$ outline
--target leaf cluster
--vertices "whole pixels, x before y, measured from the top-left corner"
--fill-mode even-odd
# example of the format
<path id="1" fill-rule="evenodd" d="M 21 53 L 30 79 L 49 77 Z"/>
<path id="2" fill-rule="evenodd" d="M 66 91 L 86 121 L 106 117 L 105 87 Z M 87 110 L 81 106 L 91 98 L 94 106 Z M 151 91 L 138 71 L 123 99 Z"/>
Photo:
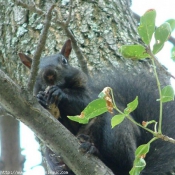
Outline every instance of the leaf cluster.
<path id="1" fill-rule="evenodd" d="M 158 76 L 156 71 L 155 60 L 156 59 L 154 55 L 161 51 L 165 43 L 168 39 L 170 37 L 171 33 L 175 28 L 175 20 L 173 19 L 168 20 L 157 28 L 155 27 L 156 13 L 155 9 L 147 10 L 140 20 L 140 24 L 138 28 L 138 32 L 141 38 L 145 45 L 146 46 L 140 45 L 124 45 L 120 47 L 120 52 L 123 57 L 131 59 L 138 60 L 148 58 L 150 58 L 152 62 L 154 70 L 154 74 L 157 82 L 157 86 L 159 91 L 159 99 L 156 100 L 160 102 L 160 107 L 159 122 L 154 120 L 150 121 L 143 121 L 142 124 L 137 123 L 132 117 L 131 114 L 138 106 L 138 96 L 131 102 L 126 107 L 123 112 L 116 106 L 114 98 L 112 89 L 110 87 L 106 87 L 99 95 L 99 99 L 93 101 L 82 111 L 81 115 L 77 116 L 69 116 L 69 119 L 78 122 L 82 124 L 88 124 L 89 120 L 106 112 L 113 113 L 113 110 L 117 110 L 118 114 L 114 116 L 111 121 L 111 128 L 113 128 L 121 123 L 126 118 L 137 125 L 150 132 L 154 135 L 153 139 L 146 144 L 141 145 L 136 149 L 135 154 L 135 159 L 133 165 L 133 167 L 130 172 L 130 175 L 139 175 L 146 165 L 146 163 L 144 159 L 147 153 L 149 152 L 150 144 L 157 139 L 161 138 L 162 133 L 161 129 L 162 123 L 162 104 L 174 100 L 174 91 L 171 85 L 165 86 L 162 90 L 159 80 Z M 146 127 L 150 124 L 155 124 L 154 131 Z M 175 59 L 175 47 L 172 50 L 172 58 Z M 151 44 L 153 36 L 155 41 L 151 48 Z M 158 132 L 157 129 L 157 123 L 159 123 Z"/>

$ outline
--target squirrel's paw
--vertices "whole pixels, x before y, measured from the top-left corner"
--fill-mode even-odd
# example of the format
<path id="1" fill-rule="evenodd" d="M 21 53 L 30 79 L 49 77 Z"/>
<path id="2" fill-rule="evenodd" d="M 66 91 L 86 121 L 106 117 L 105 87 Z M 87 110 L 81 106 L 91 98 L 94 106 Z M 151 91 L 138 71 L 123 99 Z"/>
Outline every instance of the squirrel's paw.
<path id="1" fill-rule="evenodd" d="M 89 136 L 84 134 L 79 134 L 77 138 L 78 138 L 80 144 L 81 144 L 79 148 L 79 151 L 85 153 L 89 154 L 98 155 L 98 153 L 99 153 L 97 148 L 95 147 L 94 143 L 92 143 Z"/>
<path id="2" fill-rule="evenodd" d="M 50 104 L 56 103 L 54 104 L 58 105 L 59 104 L 61 100 L 65 97 L 65 93 L 57 86 L 55 86 L 57 85 L 53 86 L 49 89 L 47 99 L 47 103 Z"/>
<path id="3" fill-rule="evenodd" d="M 36 97 L 38 101 L 43 107 L 47 109 L 48 108 L 47 101 L 46 93 L 42 91 L 40 91 L 37 95 Z"/>

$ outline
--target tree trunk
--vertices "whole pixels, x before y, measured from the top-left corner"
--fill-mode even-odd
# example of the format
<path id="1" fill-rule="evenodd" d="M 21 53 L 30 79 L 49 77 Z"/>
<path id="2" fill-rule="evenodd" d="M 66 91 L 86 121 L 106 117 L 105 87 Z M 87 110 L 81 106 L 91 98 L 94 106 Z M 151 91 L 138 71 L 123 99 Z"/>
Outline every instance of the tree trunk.
<path id="1" fill-rule="evenodd" d="M 119 68 L 123 74 L 129 73 L 131 78 L 140 72 L 149 73 L 153 70 L 149 65 L 149 61 L 136 62 L 132 60 L 126 60 L 119 54 L 119 48 L 121 45 L 128 44 L 142 43 L 137 33 L 136 23 L 129 7 L 130 0 L 120 0 L 110 1 L 112 0 L 87 1 L 81 0 L 77 1 L 73 1 L 71 19 L 69 23 L 69 27 L 65 29 L 61 22 L 66 21 L 69 17 L 69 5 L 70 1 L 60 1 L 54 0 L 47 2 L 48 1 L 37 0 L 36 5 L 45 13 L 52 3 L 56 3 L 56 11 L 52 20 L 52 24 L 49 30 L 48 37 L 43 55 L 50 55 L 59 51 L 64 42 L 68 37 L 75 41 L 73 44 L 74 52 L 71 56 L 71 63 L 75 66 L 79 66 L 83 69 L 81 54 L 79 56 L 79 51 L 76 47 L 81 48 L 84 58 L 87 63 L 89 72 L 94 71 L 103 71 L 104 69 L 108 69 L 108 71 L 114 70 Z M 2 48 L 0 55 L 1 56 L 0 67 L 7 74 L 21 85 L 16 85 L 7 77 L 3 78 L 4 74 L 0 71 L 3 85 L 0 85 L 0 92 L 4 91 L 4 83 L 8 86 L 7 90 L 8 94 L 0 94 L 0 103 L 8 109 L 12 114 L 31 128 L 41 140 L 45 141 L 55 153 L 59 153 L 60 149 L 65 161 L 71 169 L 74 169 L 77 174 L 94 174 L 94 171 L 86 170 L 86 166 L 79 167 L 80 160 L 76 161 L 70 158 L 71 153 L 73 158 L 83 157 L 81 160 L 85 161 L 89 168 L 91 166 L 90 159 L 75 152 L 70 146 L 77 147 L 76 139 L 61 126 L 55 119 L 51 118 L 49 113 L 38 106 L 30 94 L 20 87 L 27 82 L 28 72 L 20 62 L 17 55 L 19 51 L 29 55 L 33 55 L 42 29 L 44 16 L 35 11 L 30 10 L 17 5 L 17 0 L 7 0 L 9 1 L 0 0 L 0 44 Z M 162 73 L 161 78 L 164 82 L 169 78 L 166 74 Z M 24 0 L 23 3 L 32 4 L 33 0 Z M 99 170 L 98 174 L 105 174 L 106 172 Z M 99 167 L 104 167 L 104 165 L 98 162 Z M 66 148 L 64 147 L 66 143 L 71 143 Z M 160 72 L 161 68 L 157 68 L 158 72 Z M 15 87 L 9 87 L 10 83 Z M 63 144 L 58 146 L 58 142 Z M 68 150 L 72 150 L 67 154 Z M 61 135 L 58 137 L 58 132 Z M 52 125 L 52 131 L 50 128 Z M 65 134 L 67 138 L 64 137 Z M 73 165 L 71 159 L 74 163 Z"/>
<path id="2" fill-rule="evenodd" d="M 19 122 L 6 112 L 4 111 L 2 116 L 1 114 L 0 116 L 0 124 L 1 142 L 1 165 L 2 165 L 0 170 L 9 172 L 11 171 L 22 172 L 23 168 L 24 158 L 21 154 L 20 144 L 20 140 L 19 135 L 20 135 L 19 130 Z M 2 110 L 0 110 L 1 113 L 2 114 Z"/>
<path id="3" fill-rule="evenodd" d="M 122 0 L 108 1 L 101 0 L 96 2 L 94 1 L 82 1 L 73 2 L 72 17 L 69 24 L 69 30 L 72 31 L 74 37 L 83 54 L 88 65 L 89 70 L 101 70 L 105 68 L 111 69 L 112 68 L 123 67 L 124 70 L 130 70 L 131 73 L 143 69 L 149 69 L 146 63 L 140 64 L 131 60 L 126 60 L 122 58 L 119 52 L 120 45 L 129 44 L 142 43 L 137 33 L 137 25 L 133 17 L 133 15 L 129 7 L 129 0 Z M 29 73 L 27 69 L 21 64 L 17 53 L 22 52 L 29 55 L 33 55 L 38 41 L 40 32 L 43 27 L 43 20 L 44 18 L 35 12 L 21 7 L 17 5 L 17 1 L 13 0 L 3 1 L 5 0 L 0 0 L 0 23 L 1 31 L 0 36 L 0 41 L 2 48 L 0 53 L 1 55 L 0 68 L 6 72 L 17 82 L 25 84 Z M 50 55 L 59 51 L 65 40 L 70 36 L 56 20 L 55 17 L 50 28 L 45 48 L 42 55 Z M 46 11 L 50 5 L 56 2 L 56 8 L 58 15 L 58 21 L 65 21 L 68 17 L 69 4 L 64 3 L 64 1 L 58 2 L 53 0 L 49 2 L 39 0 L 35 3 L 41 10 Z M 77 65 L 77 54 L 73 53 L 71 56 L 72 65 Z M 32 4 L 32 1 L 23 0 L 28 4 Z"/>

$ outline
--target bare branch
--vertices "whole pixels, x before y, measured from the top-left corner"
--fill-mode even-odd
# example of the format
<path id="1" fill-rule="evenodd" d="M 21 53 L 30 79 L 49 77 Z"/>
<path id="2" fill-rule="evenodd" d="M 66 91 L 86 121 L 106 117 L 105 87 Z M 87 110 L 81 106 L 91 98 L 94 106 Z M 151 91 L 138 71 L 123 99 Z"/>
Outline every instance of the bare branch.
<path id="1" fill-rule="evenodd" d="M 66 21 L 65 22 L 61 21 L 58 20 L 58 14 L 56 10 L 54 10 L 56 18 L 57 23 L 60 25 L 65 32 L 66 34 L 72 41 L 73 48 L 77 57 L 82 70 L 86 75 L 89 75 L 89 70 L 88 72 L 87 64 L 86 60 L 77 44 L 77 42 L 74 36 L 70 31 L 68 27 L 71 19 L 72 12 L 72 8 L 73 0 L 70 0 L 69 14 Z M 34 4 L 32 5 L 28 5 L 24 3 L 20 2 L 22 1 L 17 1 L 16 4 L 22 7 L 30 10 L 36 13 L 42 15 L 40 14 L 44 14 L 45 13 Z M 39 43 L 41 43 L 40 41 Z"/>
<path id="2" fill-rule="evenodd" d="M 61 21 L 58 20 L 58 14 L 55 10 L 56 14 L 57 22 L 62 28 L 65 32 L 67 36 L 67 37 L 71 39 L 73 48 L 77 57 L 82 70 L 86 75 L 89 75 L 89 72 L 87 66 L 87 62 L 81 51 L 81 50 L 77 44 L 77 42 L 74 35 L 72 33 L 69 29 L 69 26 L 68 28 L 71 19 L 72 13 L 72 7 L 73 1 L 71 0 L 70 1 L 69 14 L 67 20 L 65 22 Z"/>
<path id="3" fill-rule="evenodd" d="M 68 26 L 70 22 L 72 14 L 72 6 L 73 2 L 74 1 L 70 0 L 69 13 L 69 15 L 65 23 L 66 26 Z"/>
<path id="4" fill-rule="evenodd" d="M 40 139 L 47 144 L 50 149 L 56 154 L 61 153 L 64 162 L 73 170 L 75 174 L 82 175 L 88 175 L 92 174 L 99 175 L 113 175 L 113 173 L 97 158 L 93 156 L 87 156 L 79 152 L 78 151 L 79 144 L 75 136 L 74 136 L 56 119 L 46 110 L 41 106 L 33 96 L 27 91 L 24 88 L 22 89 L 11 80 L 4 72 L 0 70 L 0 104 L 9 112 L 16 118 L 31 128 Z M 3 92 L 5 88 L 6 93 Z"/>
<path id="5" fill-rule="evenodd" d="M 36 76 L 38 71 L 38 67 L 42 51 L 44 49 L 47 37 L 47 35 L 51 22 L 52 14 L 51 16 L 52 11 L 55 6 L 53 4 L 48 11 L 46 16 L 45 21 L 44 27 L 41 33 L 38 44 L 36 50 L 34 54 L 31 70 L 31 75 L 29 79 L 28 85 L 28 89 L 30 92 L 33 91 L 34 85 L 36 80 Z"/>
<path id="6" fill-rule="evenodd" d="M 175 144 L 175 139 L 169 137 L 165 135 L 157 133 L 155 136 L 158 138 L 171 143 Z"/>
<path id="7" fill-rule="evenodd" d="M 24 3 L 19 0 L 17 0 L 16 3 L 16 5 L 20 6 L 29 10 L 37 13 L 37 14 L 42 15 L 45 13 L 33 3 L 33 5 L 29 5 Z"/>
<path id="8" fill-rule="evenodd" d="M 70 31 L 68 27 L 63 27 L 63 28 L 65 32 L 68 37 L 69 38 L 71 39 L 73 48 L 75 52 L 77 57 L 82 70 L 86 75 L 89 75 L 89 71 L 87 66 L 87 62 L 81 51 L 81 50 L 77 44 L 77 42 L 74 36 L 71 31 Z"/>

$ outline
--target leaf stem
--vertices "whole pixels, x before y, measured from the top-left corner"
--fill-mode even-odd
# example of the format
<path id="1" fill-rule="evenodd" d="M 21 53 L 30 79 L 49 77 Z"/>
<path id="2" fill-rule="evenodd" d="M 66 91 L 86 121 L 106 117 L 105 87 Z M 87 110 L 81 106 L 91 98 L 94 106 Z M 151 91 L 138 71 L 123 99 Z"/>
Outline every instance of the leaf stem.
<path id="1" fill-rule="evenodd" d="M 154 135 L 155 135 L 155 132 L 143 126 L 139 123 L 134 120 L 130 115 L 125 116 L 132 122 L 142 128 L 146 130 Z"/>
<path id="2" fill-rule="evenodd" d="M 153 137 L 147 144 L 150 144 L 154 141 L 160 138 L 156 137 Z"/>
<path id="3" fill-rule="evenodd" d="M 116 105 L 114 98 L 114 96 L 112 88 L 110 88 L 112 99 L 114 105 L 114 109 L 121 114 L 126 115 L 127 118 L 132 122 L 137 125 L 146 130 L 154 135 L 155 135 L 155 132 L 143 126 L 139 123 L 137 122 L 133 119 L 131 119 L 133 118 L 129 115 L 124 114 L 121 110 L 120 111 Z"/>
<path id="4" fill-rule="evenodd" d="M 151 57 L 151 61 L 152 61 L 153 68 L 156 80 L 159 93 L 160 100 L 160 104 L 159 117 L 159 118 L 158 133 L 162 133 L 162 120 L 163 106 L 162 99 L 161 101 L 162 95 L 160 83 L 156 69 L 155 61 L 156 59 L 150 48 L 150 47 L 149 45 L 147 52 Z"/>

